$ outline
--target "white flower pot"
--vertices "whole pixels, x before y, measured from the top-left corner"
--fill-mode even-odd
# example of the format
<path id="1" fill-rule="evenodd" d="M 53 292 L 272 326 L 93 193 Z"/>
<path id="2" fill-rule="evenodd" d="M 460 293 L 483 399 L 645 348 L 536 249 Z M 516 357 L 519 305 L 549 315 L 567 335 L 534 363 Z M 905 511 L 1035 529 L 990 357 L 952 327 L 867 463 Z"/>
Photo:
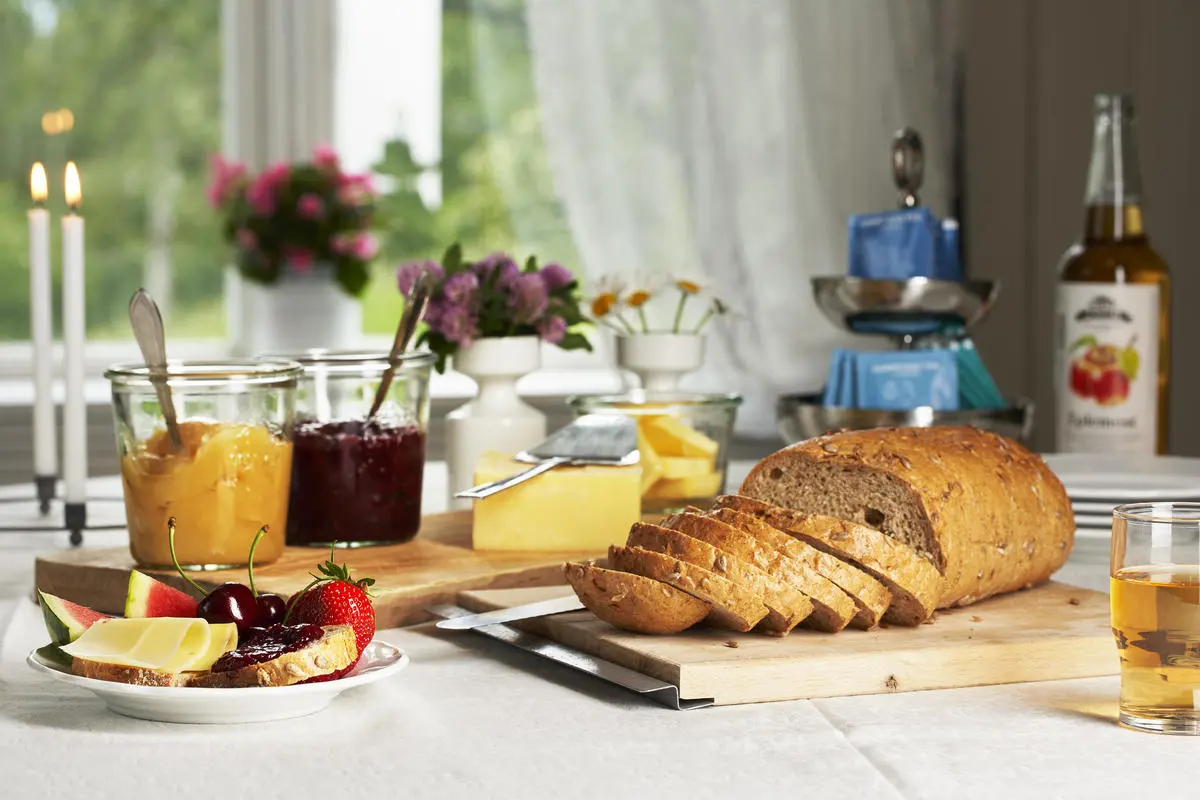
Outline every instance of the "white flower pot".
<path id="1" fill-rule="evenodd" d="M 235 348 L 241 356 L 296 353 L 315 348 L 346 350 L 360 347 L 362 335 L 362 307 L 359 300 L 345 293 L 334 280 L 331 269 L 316 267 L 307 274 L 285 274 L 276 284 L 264 285 L 244 280 L 236 330 Z"/>
<path id="2" fill-rule="evenodd" d="M 676 390 L 683 376 L 700 368 L 704 363 L 706 338 L 699 334 L 679 334 L 666 332 L 637 334 L 617 337 L 617 362 L 619 367 L 635 374 L 644 390 L 651 392 L 671 392 Z"/>
<path id="3" fill-rule="evenodd" d="M 534 336 L 481 338 L 452 356 L 452 364 L 455 370 L 475 380 L 479 387 L 477 397 L 447 414 L 446 422 L 446 451 L 449 476 L 448 501 L 451 509 L 470 509 L 473 501 L 453 498 L 454 493 L 474 486 L 475 469 L 481 455 L 490 450 L 513 454 L 539 443 L 546 438 L 546 419 L 544 414 L 522 401 L 515 388 L 518 379 L 540 367 L 541 340 Z"/>

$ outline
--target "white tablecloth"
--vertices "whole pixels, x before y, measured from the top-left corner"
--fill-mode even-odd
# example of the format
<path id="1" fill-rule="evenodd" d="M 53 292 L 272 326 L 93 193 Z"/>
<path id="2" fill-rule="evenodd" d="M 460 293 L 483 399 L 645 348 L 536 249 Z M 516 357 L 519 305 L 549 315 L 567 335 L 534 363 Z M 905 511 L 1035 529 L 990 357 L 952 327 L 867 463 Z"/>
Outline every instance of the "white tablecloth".
<path id="1" fill-rule="evenodd" d="M 65 534 L 0 534 L 0 799 L 37 798 L 334 798 L 348 796 L 493 798 L 760 797 L 854 798 L 1195 797 L 1200 739 L 1155 736 L 1120 730 L 1115 723 L 1118 680 L 1109 678 L 678 711 L 644 702 L 623 691 L 474 634 L 439 634 L 426 625 L 378 634 L 409 652 L 413 665 L 394 679 L 346 693 L 322 714 L 296 720 L 240 726 L 184 726 L 144 722 L 110 714 L 91 693 L 73 690 L 29 670 L 23 658 L 46 639 L 37 609 L 30 600 L 34 554 L 65 545 Z M 1107 545 L 1083 540 L 1059 578 L 1101 590 L 1107 586 Z M 440 506 L 442 473 L 432 469 L 428 509 Z M 87 545 L 100 546 L 123 540 L 123 534 L 89 534 Z M 14 524 L 23 507 L 0 505 L 0 524 Z M 96 494 L 116 495 L 118 485 L 96 480 Z"/>

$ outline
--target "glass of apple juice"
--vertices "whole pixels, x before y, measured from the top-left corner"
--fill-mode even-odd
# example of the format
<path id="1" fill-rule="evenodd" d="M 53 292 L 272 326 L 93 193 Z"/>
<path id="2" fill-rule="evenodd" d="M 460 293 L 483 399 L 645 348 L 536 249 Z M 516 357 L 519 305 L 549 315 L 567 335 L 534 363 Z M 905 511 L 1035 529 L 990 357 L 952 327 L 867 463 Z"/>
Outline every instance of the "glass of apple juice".
<path id="1" fill-rule="evenodd" d="M 1200 503 L 1158 502 L 1121 505 L 1114 509 L 1110 567 L 1111 585 L 1111 625 L 1119 652 L 1121 672 L 1120 725 L 1142 731 L 1175 734 L 1200 734 Z"/>

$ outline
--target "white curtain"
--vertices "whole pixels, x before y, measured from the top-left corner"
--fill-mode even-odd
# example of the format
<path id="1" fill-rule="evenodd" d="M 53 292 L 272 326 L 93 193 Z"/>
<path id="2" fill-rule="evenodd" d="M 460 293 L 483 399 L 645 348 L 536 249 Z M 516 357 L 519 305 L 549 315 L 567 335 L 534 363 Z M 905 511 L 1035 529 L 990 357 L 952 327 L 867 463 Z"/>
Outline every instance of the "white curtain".
<path id="1" fill-rule="evenodd" d="M 907 124 L 919 129 L 925 141 L 926 169 L 922 201 L 944 215 L 951 197 L 954 0 L 525 0 L 533 70 L 551 175 L 588 275 L 653 271 L 699 272 L 711 279 L 739 314 L 711 328 L 709 364 L 686 383 L 692 389 L 741 392 L 746 398 L 737 426 L 744 435 L 774 436 L 774 402 L 779 393 L 816 390 L 823 384 L 831 349 L 852 340 L 824 319 L 811 297 L 809 278 L 846 271 L 846 221 L 849 214 L 894 207 L 889 150 L 892 132 Z M 516 180 L 503 190 L 520 193 Z"/>

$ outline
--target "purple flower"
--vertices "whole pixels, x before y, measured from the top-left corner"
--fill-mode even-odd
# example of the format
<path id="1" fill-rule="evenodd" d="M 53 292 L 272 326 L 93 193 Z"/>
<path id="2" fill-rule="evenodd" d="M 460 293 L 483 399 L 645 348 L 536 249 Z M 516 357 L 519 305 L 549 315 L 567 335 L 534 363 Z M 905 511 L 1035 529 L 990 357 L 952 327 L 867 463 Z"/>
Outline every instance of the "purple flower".
<path id="1" fill-rule="evenodd" d="M 427 260 L 408 262 L 401 265 L 397 270 L 397 280 L 400 293 L 406 296 L 410 293 L 418 278 L 423 272 L 429 274 L 435 283 L 440 283 L 444 275 L 443 267 L 436 262 Z"/>
<path id="2" fill-rule="evenodd" d="M 449 303 L 468 307 L 473 306 L 479 286 L 479 280 L 473 272 L 459 272 L 448 279 L 443 288 L 443 296 Z"/>
<path id="3" fill-rule="evenodd" d="M 483 259 L 471 265 L 472 270 L 482 282 L 488 279 L 496 272 L 494 285 L 501 291 L 508 291 L 521 274 L 520 267 L 506 254 L 502 252 L 494 252 Z"/>
<path id="4" fill-rule="evenodd" d="M 559 344 L 565 336 L 567 328 L 565 320 L 561 316 L 554 315 L 545 318 L 536 326 L 539 336 L 548 343 L 553 344 Z"/>
<path id="5" fill-rule="evenodd" d="M 548 295 L 546 286 L 541 277 L 536 273 L 520 274 L 509 289 L 508 307 L 513 313 L 515 322 L 519 324 L 532 324 L 541 318 L 545 312 L 548 304 Z"/>
<path id="6" fill-rule="evenodd" d="M 552 292 L 556 290 L 567 286 L 575 280 L 570 271 L 558 263 L 551 263 L 544 266 L 539 273 L 548 290 Z"/>
<path id="7" fill-rule="evenodd" d="M 448 340 L 462 346 L 468 345 L 478 334 L 474 318 L 467 308 L 455 305 L 443 305 L 437 315 L 438 326 L 435 330 Z"/>

